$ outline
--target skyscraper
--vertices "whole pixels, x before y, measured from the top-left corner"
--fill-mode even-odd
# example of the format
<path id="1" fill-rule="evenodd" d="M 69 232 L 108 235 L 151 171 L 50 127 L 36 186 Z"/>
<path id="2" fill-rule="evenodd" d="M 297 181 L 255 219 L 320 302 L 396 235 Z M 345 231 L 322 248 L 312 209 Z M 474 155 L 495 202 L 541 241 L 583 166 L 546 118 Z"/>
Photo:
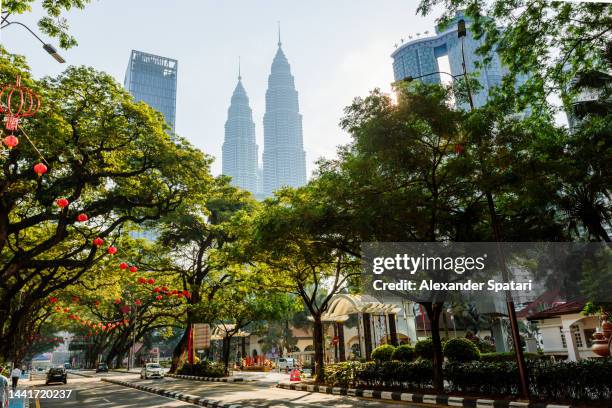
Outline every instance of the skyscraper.
<path id="1" fill-rule="evenodd" d="M 441 75 L 433 73 L 444 70 L 439 65 L 439 58 L 447 57 L 450 68 L 450 73 L 454 76 L 463 74 L 462 62 L 461 41 L 457 34 L 457 22 L 463 18 L 468 26 L 467 35 L 464 39 L 464 51 L 467 71 L 471 73 L 478 72 L 477 78 L 482 88 L 479 92 L 474 93 L 473 98 L 474 102 L 477 107 L 484 105 L 488 98 L 490 88 L 501 85 L 502 78 L 507 71 L 502 65 L 499 57 L 496 52 L 491 55 L 491 60 L 485 67 L 476 67 L 477 62 L 482 61 L 482 57 L 476 54 L 476 50 L 482 45 L 484 39 L 476 40 L 469 29 L 470 19 L 458 13 L 456 17 L 445 26 L 436 26 L 436 35 L 424 37 L 408 42 L 398 47 L 392 55 L 395 80 L 400 80 L 409 76 L 416 77 L 427 74 L 433 74 L 419 79 L 426 83 L 441 83 Z"/>
<path id="2" fill-rule="evenodd" d="M 175 128 L 177 76 L 178 61 L 173 59 L 146 53 L 141 51 L 132 50 L 128 66 L 125 75 L 124 86 L 136 100 L 145 102 L 149 105 L 163 114 L 168 124 L 174 133 Z"/>
<path id="3" fill-rule="evenodd" d="M 238 82 L 233 93 L 228 111 L 228 116 L 225 126 L 225 137 L 222 149 L 222 174 L 232 177 L 232 184 L 248 191 L 255 195 L 257 191 L 258 153 L 258 147 L 256 143 L 255 129 L 248 97 L 241 81 L 242 77 L 239 70 Z"/>
<path id="4" fill-rule="evenodd" d="M 303 147 L 302 116 L 299 112 L 298 95 L 288 61 L 282 50 L 279 32 L 278 48 L 271 67 L 271 72 L 268 79 L 268 88 L 266 94 L 266 111 L 264 117 L 263 185 L 263 193 L 269 197 L 276 190 L 284 186 L 298 187 L 306 184 L 306 175 L 305 152 Z"/>

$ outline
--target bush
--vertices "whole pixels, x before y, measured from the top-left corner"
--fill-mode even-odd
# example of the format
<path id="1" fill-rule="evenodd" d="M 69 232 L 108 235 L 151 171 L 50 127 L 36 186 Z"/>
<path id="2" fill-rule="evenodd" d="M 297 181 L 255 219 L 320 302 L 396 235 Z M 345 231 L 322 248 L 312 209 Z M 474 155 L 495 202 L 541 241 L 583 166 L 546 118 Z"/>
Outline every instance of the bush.
<path id="1" fill-rule="evenodd" d="M 431 360 L 433 359 L 433 342 L 431 338 L 418 341 L 415 345 L 415 352 L 416 356 L 422 359 Z"/>
<path id="2" fill-rule="evenodd" d="M 212 363 L 208 361 L 202 361 L 192 365 L 186 364 L 180 369 L 178 370 L 178 374 L 199 376 L 206 377 L 217 377 L 217 378 L 225 376 L 225 372 L 223 364 L 219 363 Z"/>
<path id="3" fill-rule="evenodd" d="M 379 346 L 372 351 L 371 356 L 373 360 L 383 362 L 391 360 L 392 356 L 395 351 L 395 347 L 388 344 Z"/>
<path id="4" fill-rule="evenodd" d="M 465 338 L 455 338 L 447 341 L 443 349 L 443 354 L 447 357 L 449 361 L 465 362 L 479 360 L 480 358 L 480 352 L 476 345 L 471 341 Z"/>
<path id="5" fill-rule="evenodd" d="M 363 364 L 358 362 L 340 362 L 342 363 L 333 364 L 325 366 L 325 379 L 326 383 L 332 386 L 336 386 L 347 387 L 354 386 L 355 383 L 356 373 L 362 368 Z"/>
<path id="6" fill-rule="evenodd" d="M 516 357 L 514 352 L 494 352 L 492 353 L 482 353 L 480 356 L 481 361 L 493 362 L 510 361 L 515 361 Z M 548 360 L 548 357 L 542 354 L 534 353 L 524 353 L 525 360 Z"/>
<path id="7" fill-rule="evenodd" d="M 492 353 L 496 351 L 495 346 L 492 344 L 486 341 L 474 336 L 475 337 L 469 337 L 468 340 L 469 340 L 477 346 L 478 350 L 482 353 Z"/>
<path id="8" fill-rule="evenodd" d="M 415 350 L 413 346 L 407 345 L 401 345 L 395 349 L 392 355 L 391 360 L 395 360 L 403 362 L 409 362 L 415 360 Z"/>

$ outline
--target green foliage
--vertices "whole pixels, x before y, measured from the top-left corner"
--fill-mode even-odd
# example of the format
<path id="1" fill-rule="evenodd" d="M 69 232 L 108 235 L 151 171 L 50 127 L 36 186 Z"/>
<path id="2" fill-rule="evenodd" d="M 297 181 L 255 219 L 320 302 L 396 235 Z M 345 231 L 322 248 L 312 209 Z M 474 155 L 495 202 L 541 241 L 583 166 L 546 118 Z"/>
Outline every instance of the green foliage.
<path id="1" fill-rule="evenodd" d="M 433 342 L 431 338 L 420 340 L 416 343 L 414 348 L 416 356 L 422 359 L 430 360 L 433 359 Z"/>
<path id="2" fill-rule="evenodd" d="M 379 362 L 383 362 L 390 361 L 396 349 L 393 345 L 385 344 L 374 349 L 371 354 L 372 359 Z"/>
<path id="3" fill-rule="evenodd" d="M 511 362 L 516 360 L 516 356 L 514 352 L 489 352 L 480 354 L 480 360 L 488 362 L 500 362 L 504 361 Z M 545 360 L 550 359 L 543 355 L 536 353 L 523 353 L 525 360 Z"/>
<path id="4" fill-rule="evenodd" d="M 574 362 L 549 362 L 528 360 L 527 365 L 532 397 L 549 402 L 558 401 L 609 401 L 612 396 L 612 380 L 609 375 L 612 365 L 612 359 L 597 359 Z M 354 362 L 337 364 L 326 367 L 328 385 L 334 386 L 372 388 L 387 388 L 404 391 L 416 391 L 429 390 L 432 386 L 433 370 L 431 362 L 426 360 L 418 360 L 414 362 L 403 362 L 395 361 L 380 363 L 371 362 L 365 363 Z M 474 362 L 449 362 L 444 365 L 444 377 L 447 392 L 457 392 L 481 396 L 517 396 L 519 391 L 517 364 L 510 362 L 472 361 Z"/>
<path id="5" fill-rule="evenodd" d="M 446 358 L 450 361 L 468 362 L 469 361 L 480 360 L 480 352 L 476 345 L 471 341 L 465 338 L 454 338 L 447 341 L 443 348 L 443 352 Z"/>
<path id="6" fill-rule="evenodd" d="M 201 361 L 192 365 L 186 364 L 178 371 L 178 374 L 187 375 L 191 375 L 205 377 L 210 377 L 219 378 L 225 376 L 225 369 L 223 364 L 216 363 L 212 363 L 209 361 Z"/>
<path id="7" fill-rule="evenodd" d="M 405 345 L 401 345 L 396 348 L 393 353 L 391 359 L 395 361 L 408 362 L 413 361 L 416 355 L 414 347 L 410 345 L 406 344 Z"/>
<path id="8" fill-rule="evenodd" d="M 527 365 L 530 387 L 532 396 L 547 401 L 568 401 L 572 400 L 589 401 L 609 401 L 612 397 L 612 382 L 609 373 L 612 368 L 612 359 L 597 359 L 595 360 L 582 360 L 578 362 L 556 362 L 528 361 Z M 445 378 L 449 384 L 449 391 L 469 393 L 480 395 L 516 395 L 519 389 L 518 378 L 518 370 L 514 362 L 489 362 L 482 361 L 466 363 L 450 363 L 445 365 Z"/>
<path id="9" fill-rule="evenodd" d="M 468 338 L 468 340 L 475 344 L 478 349 L 481 353 L 491 353 L 495 352 L 495 346 L 489 342 L 475 336 L 473 336 Z"/>
<path id="10" fill-rule="evenodd" d="M 52 1 L 42 1 L 42 8 L 46 14 L 38 20 L 38 28 L 45 34 L 59 39 L 60 43 L 60 47 L 67 49 L 77 45 L 76 39 L 70 35 L 68 31 L 69 27 L 66 18 L 62 15 L 74 9 L 83 9 L 92 0 L 56 0 Z M 8 12 L 10 14 L 17 15 L 31 12 L 31 6 L 36 0 L 4 0 L 2 6 L 2 12 Z"/>

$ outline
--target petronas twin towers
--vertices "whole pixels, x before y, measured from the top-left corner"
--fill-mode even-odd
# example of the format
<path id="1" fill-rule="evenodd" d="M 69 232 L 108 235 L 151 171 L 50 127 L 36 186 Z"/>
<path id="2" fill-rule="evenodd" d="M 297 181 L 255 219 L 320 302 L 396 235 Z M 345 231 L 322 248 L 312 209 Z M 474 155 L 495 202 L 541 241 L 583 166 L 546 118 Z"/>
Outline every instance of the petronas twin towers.
<path id="1" fill-rule="evenodd" d="M 255 129 L 248 97 L 242 83 L 240 74 L 231 101 L 225 126 L 225 138 L 222 151 L 222 174 L 232 177 L 232 184 L 249 191 L 258 196 L 270 196 L 278 189 L 285 186 L 300 187 L 306 183 L 306 173 L 305 152 L 303 147 L 302 116 L 299 112 L 298 96 L 288 60 L 283 52 L 279 36 L 278 49 L 271 67 L 266 95 L 266 108 L 264 119 L 263 184 L 258 176 L 258 147 L 256 143 Z"/>

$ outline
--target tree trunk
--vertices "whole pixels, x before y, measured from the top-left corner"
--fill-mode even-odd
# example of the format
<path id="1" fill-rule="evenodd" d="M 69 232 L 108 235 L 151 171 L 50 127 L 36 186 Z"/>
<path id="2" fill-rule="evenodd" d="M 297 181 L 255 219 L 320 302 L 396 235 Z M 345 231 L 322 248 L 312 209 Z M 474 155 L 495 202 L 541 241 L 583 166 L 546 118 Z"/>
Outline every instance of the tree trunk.
<path id="1" fill-rule="evenodd" d="M 316 382 L 320 383 L 325 380 L 324 367 L 324 349 L 323 328 L 323 324 L 319 315 L 314 316 L 314 324 L 313 339 L 315 355 L 314 356 L 315 368 Z"/>
<path id="2" fill-rule="evenodd" d="M 173 351 L 172 362 L 170 370 L 171 373 L 176 373 L 179 367 L 178 366 L 181 357 L 184 351 L 187 346 L 188 338 L 188 332 L 189 330 L 187 326 L 180 340 L 176 346 Z"/>
<path id="3" fill-rule="evenodd" d="M 433 387 L 436 392 L 441 393 L 444 391 L 443 375 L 443 358 L 439 326 L 440 316 L 443 309 L 443 302 L 438 302 L 434 303 L 428 303 L 424 304 L 428 317 L 431 323 L 431 329 L 433 348 L 433 359 L 432 363 L 433 367 Z"/>
<path id="4" fill-rule="evenodd" d="M 227 336 L 223 338 L 222 349 L 222 357 L 224 366 L 225 374 L 228 375 L 229 373 L 228 369 L 229 363 L 231 344 L 231 337 Z"/>

